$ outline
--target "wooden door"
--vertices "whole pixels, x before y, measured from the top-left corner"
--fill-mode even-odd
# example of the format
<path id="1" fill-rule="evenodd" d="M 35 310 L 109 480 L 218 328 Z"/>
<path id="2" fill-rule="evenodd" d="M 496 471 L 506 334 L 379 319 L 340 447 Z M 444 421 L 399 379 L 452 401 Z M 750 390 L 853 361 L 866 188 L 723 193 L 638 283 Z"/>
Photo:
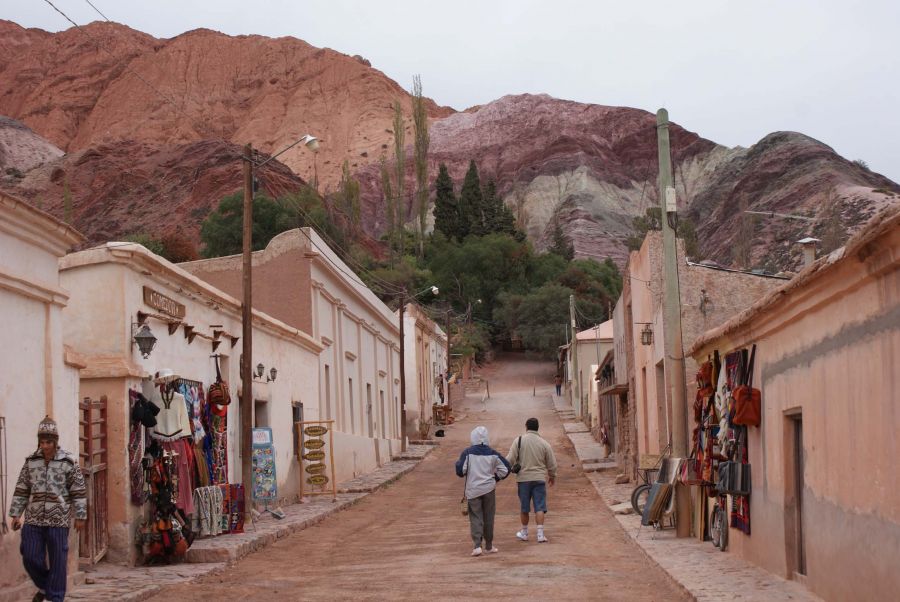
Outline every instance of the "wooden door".
<path id="1" fill-rule="evenodd" d="M 86 484 L 88 496 L 88 516 L 86 526 L 80 537 L 79 556 L 83 561 L 93 564 L 99 561 L 105 554 L 108 548 L 107 453 L 107 399 L 105 395 L 98 400 L 84 399 L 79 405 L 79 443 L 80 461 Z"/>

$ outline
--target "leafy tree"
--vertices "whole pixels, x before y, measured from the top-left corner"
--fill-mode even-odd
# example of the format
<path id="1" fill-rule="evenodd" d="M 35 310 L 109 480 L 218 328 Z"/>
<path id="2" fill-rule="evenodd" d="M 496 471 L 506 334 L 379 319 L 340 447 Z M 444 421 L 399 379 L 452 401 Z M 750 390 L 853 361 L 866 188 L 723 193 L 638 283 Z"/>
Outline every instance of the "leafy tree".
<path id="1" fill-rule="evenodd" d="M 137 232 L 124 237 L 123 241 L 139 244 L 143 246 L 148 250 L 153 253 L 160 256 L 164 256 L 165 248 L 161 240 L 158 239 L 145 232 Z"/>
<path id="2" fill-rule="evenodd" d="M 400 256 L 404 255 L 405 239 L 402 233 L 405 229 L 406 217 L 404 190 L 405 178 L 405 122 L 399 102 L 394 102 L 393 128 L 394 136 L 394 154 L 396 181 L 396 201 L 395 208 L 397 213 L 395 218 L 397 243 L 399 247 Z"/>
<path id="3" fill-rule="evenodd" d="M 393 195 L 392 190 L 391 176 L 386 163 L 385 157 L 382 155 L 380 162 L 380 173 L 386 213 L 386 233 L 388 242 L 390 257 L 390 263 L 392 267 L 395 261 L 394 250 L 394 242 L 396 238 L 397 222 L 396 200 Z"/>
<path id="4" fill-rule="evenodd" d="M 629 249 L 635 251 L 639 250 L 647 233 L 652 230 L 661 230 L 662 226 L 661 221 L 661 208 L 657 206 L 653 206 L 646 209 L 644 216 L 635 216 L 632 221 L 633 235 L 626 240 L 626 244 Z"/>
<path id="5" fill-rule="evenodd" d="M 547 283 L 522 298 L 519 303 L 517 315 L 517 331 L 526 347 L 537 350 L 547 356 L 552 356 L 560 345 L 565 344 L 565 326 L 568 322 L 569 308 L 569 300 L 572 290 L 557 283 Z"/>
<path id="6" fill-rule="evenodd" d="M 452 180 L 445 164 L 441 162 L 435 183 L 434 224 L 434 230 L 441 233 L 448 239 L 454 238 L 458 240 L 461 239 L 459 227 L 459 207 L 454 193 Z"/>
<path id="7" fill-rule="evenodd" d="M 461 239 L 471 234 L 480 235 L 484 234 L 483 222 L 482 191 L 477 167 L 474 160 L 471 160 L 460 192 L 459 203 L 459 214 L 460 218 L 459 229 L 459 235 Z"/>
<path id="8" fill-rule="evenodd" d="M 418 241 L 417 254 L 420 259 L 424 254 L 424 243 L 427 224 L 428 198 L 428 189 L 427 184 L 429 136 L 426 108 L 422 91 L 421 78 L 418 74 L 413 77 L 413 88 L 411 97 L 414 128 L 414 158 L 417 187 L 417 210 L 418 222 L 417 237 Z"/>
<path id="9" fill-rule="evenodd" d="M 337 196 L 337 203 L 339 210 L 343 213 L 349 224 L 351 232 L 355 235 L 358 231 L 361 217 L 360 200 L 360 183 L 350 174 L 349 161 L 345 160 L 342 166 L 342 173 Z"/>
<path id="10" fill-rule="evenodd" d="M 197 260 L 199 256 L 196 246 L 193 240 L 180 231 L 177 231 L 164 235 L 160 241 L 163 247 L 163 253 L 160 254 L 172 263 L 178 263 Z"/>

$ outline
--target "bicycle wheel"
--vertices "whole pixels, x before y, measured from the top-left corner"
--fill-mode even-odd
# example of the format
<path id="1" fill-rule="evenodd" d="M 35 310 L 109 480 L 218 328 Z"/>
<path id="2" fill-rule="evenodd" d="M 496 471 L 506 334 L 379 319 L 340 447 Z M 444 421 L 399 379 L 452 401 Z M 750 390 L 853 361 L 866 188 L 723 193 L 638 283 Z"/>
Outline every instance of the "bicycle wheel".
<path id="1" fill-rule="evenodd" d="M 631 494 L 631 505 L 637 515 L 641 516 L 647 501 L 652 486 L 648 484 L 643 484 L 636 487 Z"/>
<path id="2" fill-rule="evenodd" d="M 710 527 L 710 535 L 715 546 L 724 552 L 727 548 L 728 538 L 728 530 L 727 513 L 725 509 L 719 506 L 715 509 Z"/>

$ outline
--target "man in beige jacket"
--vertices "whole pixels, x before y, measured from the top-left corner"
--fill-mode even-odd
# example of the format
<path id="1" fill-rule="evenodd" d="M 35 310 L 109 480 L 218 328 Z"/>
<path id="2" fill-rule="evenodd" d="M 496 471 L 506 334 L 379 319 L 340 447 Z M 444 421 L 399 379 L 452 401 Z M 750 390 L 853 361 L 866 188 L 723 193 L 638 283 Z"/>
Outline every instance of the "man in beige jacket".
<path id="1" fill-rule="evenodd" d="M 546 496 L 546 487 L 548 483 L 551 487 L 556 481 L 557 463 L 551 447 L 538 433 L 539 423 L 536 418 L 529 418 L 526 422 L 526 433 L 518 437 L 514 440 L 507 459 L 516 474 L 521 514 L 521 530 L 516 533 L 516 537 L 523 541 L 528 541 L 528 528 L 530 511 L 533 504 L 537 529 L 537 541 L 541 543 L 549 541 L 544 534 L 544 515 L 547 511 Z"/>

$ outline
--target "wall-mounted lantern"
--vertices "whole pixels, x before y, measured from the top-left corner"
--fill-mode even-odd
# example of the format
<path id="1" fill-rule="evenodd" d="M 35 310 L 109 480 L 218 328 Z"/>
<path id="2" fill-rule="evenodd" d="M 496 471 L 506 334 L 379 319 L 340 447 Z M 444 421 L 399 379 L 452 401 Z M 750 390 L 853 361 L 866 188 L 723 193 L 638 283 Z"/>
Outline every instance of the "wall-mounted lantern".
<path id="1" fill-rule="evenodd" d="M 277 369 L 274 367 L 272 367 L 269 372 L 269 376 L 267 378 L 267 382 L 274 382 L 276 379 L 277 373 Z"/>
<path id="2" fill-rule="evenodd" d="M 653 331 L 650 324 L 648 322 L 644 327 L 641 332 L 641 341 L 642 345 L 648 346 L 653 344 Z"/>
<path id="3" fill-rule="evenodd" d="M 262 378 L 265 369 L 263 364 L 261 363 L 256 366 L 256 372 L 255 374 L 257 378 Z"/>
<path id="4" fill-rule="evenodd" d="M 144 359 L 149 357 L 158 339 L 155 337 L 147 324 L 141 325 L 137 324 L 133 324 L 133 330 L 137 329 L 139 325 L 141 327 L 133 336 L 133 344 L 137 345 L 140 353 Z"/>
<path id="5" fill-rule="evenodd" d="M 712 311 L 713 305 L 711 298 L 707 294 L 706 289 L 701 289 L 701 293 L 699 307 L 700 312 L 705 316 L 711 311 Z"/>

